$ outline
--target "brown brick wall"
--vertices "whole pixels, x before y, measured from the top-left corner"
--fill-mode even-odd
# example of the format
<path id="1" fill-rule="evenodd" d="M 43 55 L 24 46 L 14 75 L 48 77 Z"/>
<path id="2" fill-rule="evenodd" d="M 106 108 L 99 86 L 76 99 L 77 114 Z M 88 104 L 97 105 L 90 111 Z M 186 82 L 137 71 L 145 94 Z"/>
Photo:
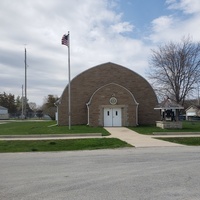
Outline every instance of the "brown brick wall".
<path id="1" fill-rule="evenodd" d="M 89 108 L 90 108 L 90 115 L 89 122 L 90 120 L 90 125 L 95 126 L 103 126 L 104 124 L 103 116 L 104 114 L 104 108 L 113 108 L 117 107 L 122 109 L 123 120 L 122 123 L 123 126 L 135 126 L 136 124 L 136 107 L 137 105 L 130 93 L 125 89 L 117 84 L 112 83 L 106 85 L 96 92 L 91 100 Z M 109 101 L 111 97 L 115 97 L 117 99 L 117 103 L 115 105 L 111 105 Z"/>
<path id="2" fill-rule="evenodd" d="M 133 94 L 136 100 L 139 104 L 138 109 L 138 124 L 154 124 L 159 118 L 159 113 L 154 110 L 154 107 L 158 104 L 157 99 L 155 94 L 152 88 L 148 82 L 142 77 L 136 73 L 122 66 L 111 63 L 107 63 L 89 69 L 80 74 L 71 81 L 71 123 L 75 125 L 76 124 L 87 124 L 87 108 L 86 103 L 88 103 L 93 93 L 98 89 L 108 84 L 112 83 L 117 84 L 112 87 L 106 87 L 100 91 L 95 94 L 94 101 L 94 105 L 98 105 L 98 108 L 96 107 L 92 109 L 92 103 L 90 106 L 90 112 L 93 113 L 90 117 L 93 124 L 90 125 L 102 125 L 102 105 L 110 105 L 108 101 L 110 95 L 115 94 L 118 101 L 117 105 L 124 105 L 122 114 L 125 115 L 126 120 L 123 120 L 124 125 L 134 125 L 135 117 L 132 113 L 136 112 L 135 111 L 135 106 L 131 106 L 130 96 L 126 90 L 116 86 L 119 85 L 125 88 Z M 68 125 L 68 87 L 66 87 L 61 97 L 61 103 L 58 109 L 59 114 L 58 117 L 58 125 Z M 97 103 L 100 95 L 101 99 L 101 102 Z M 97 99 L 95 104 L 95 98 Z"/>

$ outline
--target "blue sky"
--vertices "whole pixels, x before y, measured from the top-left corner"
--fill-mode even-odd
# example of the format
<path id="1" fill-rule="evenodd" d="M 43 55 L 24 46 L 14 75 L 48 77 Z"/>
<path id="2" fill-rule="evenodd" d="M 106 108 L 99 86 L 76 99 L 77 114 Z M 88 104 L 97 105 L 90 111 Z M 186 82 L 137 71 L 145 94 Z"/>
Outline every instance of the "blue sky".
<path id="1" fill-rule="evenodd" d="M 137 27 L 141 29 L 142 29 L 150 24 L 152 20 L 162 15 L 169 14 L 169 10 L 166 8 L 166 4 L 164 0 L 138 0 L 132 1 L 128 0 L 122 1 L 124 0 L 120 1 L 119 0 L 120 6 L 118 10 L 118 11 L 123 13 L 123 20 L 128 21 L 135 25 Z"/>
<path id="2" fill-rule="evenodd" d="M 71 53 L 71 74 L 72 78 L 76 76 L 80 73 L 94 66 L 107 62 L 113 62 L 124 66 L 138 73 L 146 78 L 146 71 L 148 71 L 149 60 L 151 55 L 151 50 L 170 41 L 179 42 L 183 36 L 190 36 L 195 43 L 200 41 L 200 0 L 72 0 L 20 0 L 16 1 L 10 0 L 0 0 L 0 6 L 1 10 L 0 15 L 0 33 L 1 37 L 0 44 L 0 93 L 5 92 L 21 96 L 21 87 L 24 82 L 24 49 L 26 46 L 27 51 L 28 73 L 27 77 L 28 81 L 28 96 L 29 102 L 34 102 L 38 105 L 42 104 L 45 97 L 49 94 L 60 96 L 68 82 L 67 57 L 67 47 L 61 45 L 61 41 L 62 35 L 70 31 Z"/>

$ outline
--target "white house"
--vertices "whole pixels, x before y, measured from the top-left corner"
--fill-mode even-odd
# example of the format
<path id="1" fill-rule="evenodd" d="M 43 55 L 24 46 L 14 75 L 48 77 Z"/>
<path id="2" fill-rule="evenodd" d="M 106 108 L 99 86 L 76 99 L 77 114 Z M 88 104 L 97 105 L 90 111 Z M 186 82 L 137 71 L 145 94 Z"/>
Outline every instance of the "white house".
<path id="1" fill-rule="evenodd" d="M 9 119 L 8 110 L 8 109 L 2 106 L 0 106 L 0 119 Z"/>
<path id="2" fill-rule="evenodd" d="M 193 117 L 200 117 L 200 106 L 192 105 L 186 109 L 186 120 L 188 120 Z"/>

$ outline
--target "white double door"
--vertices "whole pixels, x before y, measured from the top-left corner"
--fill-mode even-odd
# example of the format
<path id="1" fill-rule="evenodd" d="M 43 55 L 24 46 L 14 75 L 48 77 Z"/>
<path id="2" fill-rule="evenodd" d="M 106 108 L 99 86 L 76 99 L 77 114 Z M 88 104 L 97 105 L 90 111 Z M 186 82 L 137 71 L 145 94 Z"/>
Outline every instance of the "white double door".
<path id="1" fill-rule="evenodd" d="M 104 108 L 104 126 L 122 126 L 122 119 L 121 108 Z"/>

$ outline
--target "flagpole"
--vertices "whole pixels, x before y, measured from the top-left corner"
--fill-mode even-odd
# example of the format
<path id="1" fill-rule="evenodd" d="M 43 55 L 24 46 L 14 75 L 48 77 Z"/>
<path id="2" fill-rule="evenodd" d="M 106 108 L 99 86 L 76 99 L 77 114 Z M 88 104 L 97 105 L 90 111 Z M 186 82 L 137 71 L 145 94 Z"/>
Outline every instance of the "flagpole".
<path id="1" fill-rule="evenodd" d="M 27 106 L 27 58 L 26 47 L 25 50 L 25 103 L 24 108 L 25 112 L 24 117 L 25 115 L 24 119 L 27 119 L 27 112 L 26 114 Z"/>
<path id="2" fill-rule="evenodd" d="M 68 87 L 68 114 L 69 120 L 68 118 L 69 127 L 69 131 L 71 128 L 71 88 L 70 81 L 71 83 L 70 70 L 70 33 L 68 30 L 68 43 L 69 41 L 68 48 L 68 82 L 69 80 Z"/>
<path id="3" fill-rule="evenodd" d="M 68 48 L 68 121 L 69 131 L 71 128 L 71 88 L 70 84 L 71 82 L 70 78 L 71 80 L 70 75 L 70 33 L 68 30 L 68 35 L 64 34 L 62 38 L 61 43 L 62 45 L 66 45 Z"/>

